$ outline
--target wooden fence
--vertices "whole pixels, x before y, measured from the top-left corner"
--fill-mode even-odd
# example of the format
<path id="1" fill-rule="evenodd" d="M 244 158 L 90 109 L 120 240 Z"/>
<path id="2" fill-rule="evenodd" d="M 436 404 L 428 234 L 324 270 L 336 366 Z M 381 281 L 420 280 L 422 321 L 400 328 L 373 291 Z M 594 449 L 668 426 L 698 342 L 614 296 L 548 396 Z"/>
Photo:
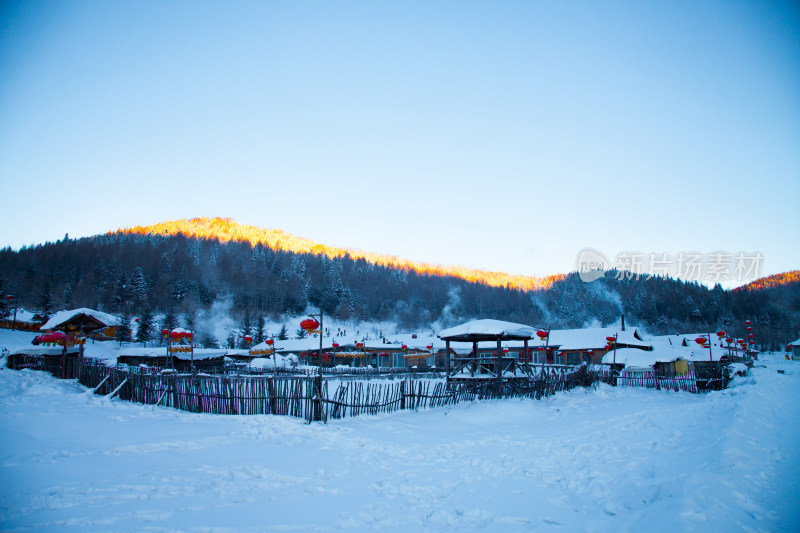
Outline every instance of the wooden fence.
<path id="1" fill-rule="evenodd" d="M 119 368 L 107 366 L 98 361 L 76 358 L 62 371 L 60 358 L 25 356 L 10 356 L 8 367 L 45 370 L 57 376 L 75 379 L 98 394 L 117 396 L 121 399 L 148 405 L 159 405 L 191 412 L 230 415 L 268 414 L 294 416 L 309 421 L 324 421 L 352 416 L 439 407 L 473 400 L 521 397 L 537 399 L 577 387 L 588 387 L 600 382 L 616 385 L 699 392 L 709 388 L 698 386 L 701 380 L 693 372 L 686 376 L 625 375 L 607 366 L 585 365 L 574 367 L 558 367 L 548 365 L 530 373 L 524 378 L 455 380 L 448 383 L 442 380 L 407 379 L 360 381 L 339 380 L 334 391 L 329 391 L 329 382 L 320 374 L 312 377 L 188 374 L 179 374 L 173 371 L 158 372 L 146 367 Z"/>

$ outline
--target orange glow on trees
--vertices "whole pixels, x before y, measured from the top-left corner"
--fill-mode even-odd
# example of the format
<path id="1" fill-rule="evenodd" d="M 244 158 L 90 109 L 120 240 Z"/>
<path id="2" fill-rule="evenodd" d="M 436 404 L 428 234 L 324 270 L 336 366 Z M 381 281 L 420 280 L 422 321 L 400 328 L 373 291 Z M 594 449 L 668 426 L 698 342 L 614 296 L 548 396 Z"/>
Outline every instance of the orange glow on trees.
<path id="1" fill-rule="evenodd" d="M 138 226 L 120 229 L 115 233 L 130 234 L 172 236 L 180 234 L 190 237 L 228 242 L 245 242 L 254 246 L 261 245 L 277 250 L 308 254 L 323 255 L 332 258 L 348 256 L 353 259 L 363 259 L 375 265 L 400 269 L 430 276 L 450 276 L 492 287 L 503 287 L 528 291 L 548 288 L 566 276 L 562 274 L 539 277 L 507 274 L 502 272 L 486 271 L 459 266 L 444 266 L 412 261 L 389 255 L 377 254 L 360 250 L 331 247 L 275 229 L 266 229 L 238 223 L 228 218 L 204 218 L 184 219 L 160 223 L 148 226 Z"/>

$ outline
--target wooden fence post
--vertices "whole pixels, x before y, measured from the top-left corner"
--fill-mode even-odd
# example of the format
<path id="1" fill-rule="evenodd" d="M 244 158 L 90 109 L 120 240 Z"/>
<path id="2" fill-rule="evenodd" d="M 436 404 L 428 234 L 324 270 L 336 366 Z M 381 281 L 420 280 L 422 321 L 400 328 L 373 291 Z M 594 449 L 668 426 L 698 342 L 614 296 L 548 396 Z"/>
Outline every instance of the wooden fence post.
<path id="1" fill-rule="evenodd" d="M 322 375 L 320 374 L 314 378 L 314 382 L 313 388 L 314 392 L 313 411 L 313 420 L 318 421 L 322 420 L 322 405 L 323 401 L 322 396 Z"/>

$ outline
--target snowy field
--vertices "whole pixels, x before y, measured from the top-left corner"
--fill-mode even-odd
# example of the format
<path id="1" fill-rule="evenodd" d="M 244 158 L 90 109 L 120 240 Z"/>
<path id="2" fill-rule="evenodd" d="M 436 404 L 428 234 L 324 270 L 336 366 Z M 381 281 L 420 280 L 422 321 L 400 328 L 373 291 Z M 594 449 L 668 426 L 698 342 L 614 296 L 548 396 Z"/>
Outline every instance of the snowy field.
<path id="1" fill-rule="evenodd" d="M 705 395 L 607 387 L 561 393 L 546 400 L 484 401 L 425 411 L 362 417 L 309 425 L 292 417 L 199 415 L 96 397 L 74 382 L 57 380 L 41 372 L 0 369 L 0 530 L 11 531 L 523 531 L 800 531 L 800 365 L 775 355 L 724 391 Z"/>

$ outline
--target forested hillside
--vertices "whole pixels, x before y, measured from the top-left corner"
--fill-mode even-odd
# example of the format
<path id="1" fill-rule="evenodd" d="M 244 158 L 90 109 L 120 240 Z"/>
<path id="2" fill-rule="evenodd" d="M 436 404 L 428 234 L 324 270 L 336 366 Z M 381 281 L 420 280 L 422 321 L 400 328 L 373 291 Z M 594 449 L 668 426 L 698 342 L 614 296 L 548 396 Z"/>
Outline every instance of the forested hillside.
<path id="1" fill-rule="evenodd" d="M 667 278 L 627 279 L 612 272 L 592 283 L 583 283 L 575 273 L 557 278 L 548 288 L 533 290 L 491 286 L 453 276 L 420 273 L 412 269 L 378 265 L 345 253 L 337 256 L 272 249 L 268 245 L 173 235 L 114 233 L 89 238 L 71 239 L 16 250 L 0 249 L 0 313 L 7 314 L 9 302 L 4 296 L 14 293 L 20 305 L 46 316 L 61 308 L 91 307 L 129 317 L 161 314 L 193 316 L 197 311 L 206 310 L 217 300 L 229 300 L 234 320 L 297 315 L 319 307 L 328 315 L 343 319 L 396 321 L 402 328 L 415 329 L 438 323 L 441 328 L 469 318 L 488 317 L 549 327 L 578 327 L 593 323 L 609 324 L 624 313 L 628 322 L 640 325 L 652 333 L 713 331 L 721 327 L 743 337 L 743 320 L 753 319 L 758 341 L 770 349 L 796 338 L 800 329 L 800 282 L 772 283 L 764 289 L 728 291 Z"/>

